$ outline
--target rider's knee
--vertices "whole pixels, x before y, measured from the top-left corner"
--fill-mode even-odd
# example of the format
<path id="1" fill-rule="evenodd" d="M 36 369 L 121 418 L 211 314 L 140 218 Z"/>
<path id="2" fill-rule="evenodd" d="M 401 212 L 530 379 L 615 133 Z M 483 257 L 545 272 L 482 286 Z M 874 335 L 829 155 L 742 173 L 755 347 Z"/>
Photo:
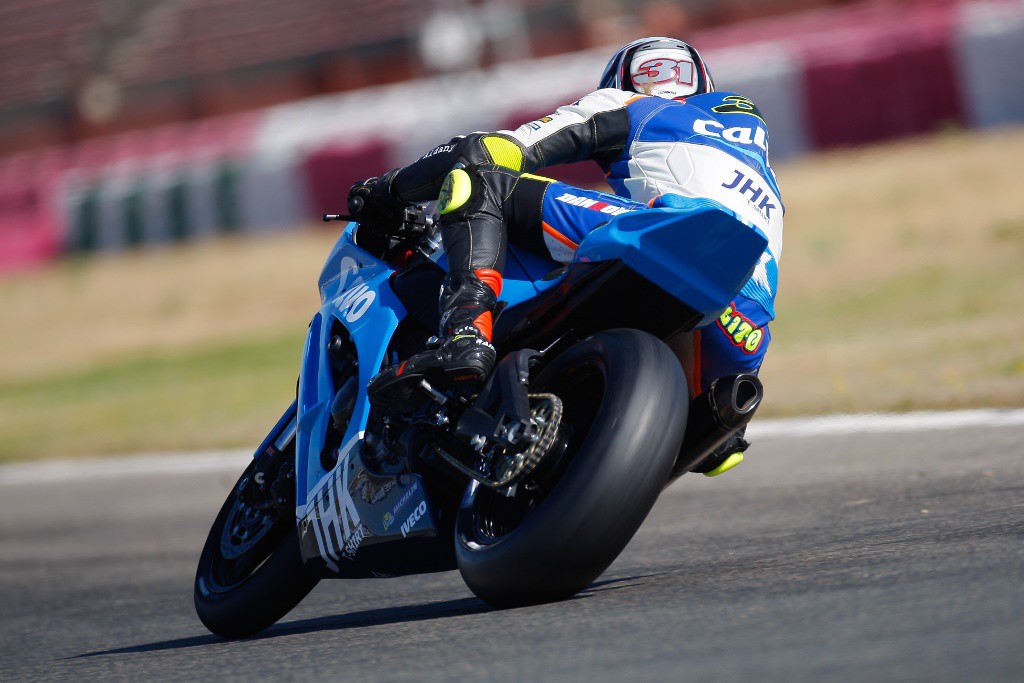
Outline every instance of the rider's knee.
<path id="1" fill-rule="evenodd" d="M 460 165 L 450 171 L 443 183 L 438 201 L 438 208 L 442 222 L 450 223 L 457 222 L 482 214 L 491 214 L 497 217 L 503 215 L 503 206 L 512 193 L 520 177 L 520 173 L 494 164 L 476 165 Z"/>

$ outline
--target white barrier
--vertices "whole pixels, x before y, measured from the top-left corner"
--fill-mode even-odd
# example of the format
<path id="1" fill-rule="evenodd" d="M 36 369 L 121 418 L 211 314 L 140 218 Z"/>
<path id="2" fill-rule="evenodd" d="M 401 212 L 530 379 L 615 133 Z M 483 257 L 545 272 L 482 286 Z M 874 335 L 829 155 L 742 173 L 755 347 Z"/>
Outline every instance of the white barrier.
<path id="1" fill-rule="evenodd" d="M 969 123 L 977 127 L 987 127 L 1024 121 L 1024 26 L 1024 2 L 1012 3 L 984 3 L 965 5 L 961 10 L 956 46 L 957 63 L 964 104 Z"/>
<path id="2" fill-rule="evenodd" d="M 245 232 L 260 233 L 290 228 L 299 223 L 311 219 L 304 202 L 300 171 L 295 155 L 278 154 L 254 156 L 239 162 L 239 209 L 242 228 Z"/>
<path id="3" fill-rule="evenodd" d="M 713 76 L 718 90 L 739 92 L 756 103 L 766 120 L 770 134 L 770 152 L 772 161 L 800 155 L 808 151 L 807 126 L 804 113 L 806 109 L 803 88 L 803 65 L 799 58 L 791 53 L 784 44 L 763 44 L 756 46 L 730 49 L 711 53 L 708 62 L 714 66 Z"/>

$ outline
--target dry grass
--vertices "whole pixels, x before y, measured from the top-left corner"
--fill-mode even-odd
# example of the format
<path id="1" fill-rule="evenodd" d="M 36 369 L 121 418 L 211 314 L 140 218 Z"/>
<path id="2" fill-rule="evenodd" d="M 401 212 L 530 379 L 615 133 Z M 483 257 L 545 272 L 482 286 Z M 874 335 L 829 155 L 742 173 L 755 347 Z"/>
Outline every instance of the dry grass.
<path id="1" fill-rule="evenodd" d="M 975 134 L 955 133 L 888 146 L 811 157 L 778 169 L 788 212 L 775 338 L 763 371 L 768 394 L 767 413 L 795 413 L 1024 404 L 1024 200 L 1024 174 L 1011 160 L 1024 151 L 1024 128 Z"/>
<path id="2" fill-rule="evenodd" d="M 116 362 L 128 355 L 176 350 L 270 336 L 305 325 L 320 306 L 315 280 L 337 233 L 325 230 L 296 232 L 259 239 L 226 239 L 195 246 L 97 258 L 54 266 L 0 279 L 0 323 L 5 331 L 0 340 L 0 381 L 25 379 L 93 368 L 98 363 Z"/>
<path id="3" fill-rule="evenodd" d="M 1024 175 L 1013 161 L 1024 154 L 1024 128 L 983 133 L 956 133 L 875 148 L 818 155 L 777 168 L 787 205 L 786 245 L 773 344 L 763 370 L 768 397 L 763 414 L 782 414 L 1024 404 Z M 48 455 L 239 445 L 251 442 L 289 396 L 305 325 L 319 303 L 314 281 L 335 235 L 330 231 L 309 231 L 255 240 L 228 240 L 192 247 L 62 264 L 0 279 L 0 460 Z"/>

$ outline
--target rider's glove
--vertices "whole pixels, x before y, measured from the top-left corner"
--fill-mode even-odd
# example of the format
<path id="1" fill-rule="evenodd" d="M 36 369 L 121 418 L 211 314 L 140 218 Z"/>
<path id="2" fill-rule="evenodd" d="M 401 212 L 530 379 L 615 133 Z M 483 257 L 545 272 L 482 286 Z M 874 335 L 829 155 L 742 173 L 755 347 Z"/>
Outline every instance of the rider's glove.
<path id="1" fill-rule="evenodd" d="M 349 212 L 360 223 L 356 238 L 360 246 L 374 253 L 382 253 L 389 246 L 389 237 L 398 231 L 403 222 L 405 204 L 391 195 L 390 188 L 392 180 L 400 169 L 394 169 L 378 177 L 370 178 L 353 184 L 349 191 L 347 200 Z"/>

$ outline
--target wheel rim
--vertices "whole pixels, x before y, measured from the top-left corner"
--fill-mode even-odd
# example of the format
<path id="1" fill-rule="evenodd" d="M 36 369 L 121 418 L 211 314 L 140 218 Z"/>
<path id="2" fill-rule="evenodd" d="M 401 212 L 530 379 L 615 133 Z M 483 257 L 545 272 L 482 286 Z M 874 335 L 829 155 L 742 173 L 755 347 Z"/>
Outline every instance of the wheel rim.
<path id="1" fill-rule="evenodd" d="M 606 374 L 604 365 L 600 358 L 586 358 L 579 364 L 568 368 L 546 381 L 542 389 L 560 397 L 563 402 L 563 413 L 561 425 L 555 444 L 534 471 L 510 490 L 508 494 L 481 485 L 473 486 L 467 494 L 468 522 L 460 531 L 460 539 L 469 549 L 481 549 L 498 543 L 521 525 L 529 515 L 539 507 L 554 489 L 582 444 L 600 408 L 604 395 Z"/>
<path id="2" fill-rule="evenodd" d="M 199 584 L 203 592 L 211 595 L 228 593 L 243 583 L 259 569 L 273 553 L 287 529 L 288 519 L 269 511 L 262 511 L 258 505 L 243 502 L 238 494 L 256 466 L 255 459 L 246 469 L 231 495 L 231 506 L 221 530 L 220 541 L 215 550 L 205 563 Z"/>

